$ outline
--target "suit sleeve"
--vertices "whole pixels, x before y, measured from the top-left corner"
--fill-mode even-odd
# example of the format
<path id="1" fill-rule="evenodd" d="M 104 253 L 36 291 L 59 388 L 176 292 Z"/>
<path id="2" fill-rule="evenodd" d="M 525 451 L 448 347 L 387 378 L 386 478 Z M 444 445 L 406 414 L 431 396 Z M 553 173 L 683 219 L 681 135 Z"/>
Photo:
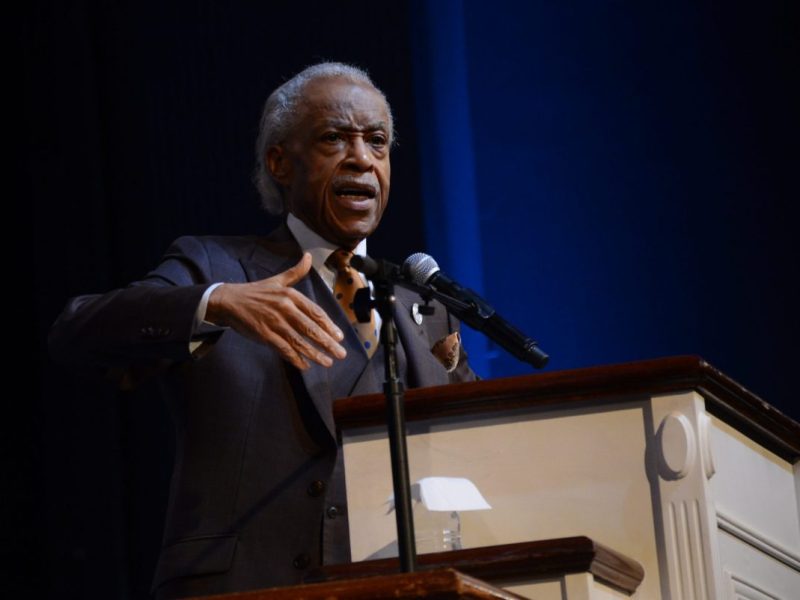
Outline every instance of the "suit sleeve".
<path id="1" fill-rule="evenodd" d="M 190 359 L 189 343 L 192 339 L 196 309 L 206 289 L 211 283 L 211 265 L 205 244 L 200 238 L 184 237 L 178 239 L 170 246 L 158 267 L 141 280 L 108 293 L 79 296 L 70 300 L 50 330 L 49 345 L 52 356 L 61 363 L 88 367 L 114 368 L 143 367 L 163 363 Z M 211 332 L 210 336 L 219 336 L 222 332 Z"/>

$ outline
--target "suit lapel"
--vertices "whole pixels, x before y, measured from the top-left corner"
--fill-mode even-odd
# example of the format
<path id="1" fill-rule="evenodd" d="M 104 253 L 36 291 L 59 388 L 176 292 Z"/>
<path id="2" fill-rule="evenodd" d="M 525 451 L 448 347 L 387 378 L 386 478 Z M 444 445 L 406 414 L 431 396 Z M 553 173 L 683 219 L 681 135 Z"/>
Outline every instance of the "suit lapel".
<path id="1" fill-rule="evenodd" d="M 342 361 L 334 360 L 334 364 L 329 368 L 316 365 L 303 373 L 304 377 L 311 374 L 311 370 L 317 370 L 322 372 L 329 384 L 329 396 L 328 405 L 333 399 L 350 395 L 356 382 L 364 370 L 368 362 L 366 352 L 362 347 L 355 331 L 341 308 L 315 270 L 309 277 L 298 283 L 297 289 L 317 303 L 344 333 L 344 338 L 341 344 L 347 352 L 347 357 Z"/>
<path id="2" fill-rule="evenodd" d="M 256 281 L 273 276 L 286 270 L 298 262 L 302 256 L 301 249 L 292 236 L 285 224 L 271 232 L 266 238 L 259 238 L 253 245 L 250 254 L 240 259 L 241 264 L 247 277 L 247 281 Z"/>
<path id="3" fill-rule="evenodd" d="M 333 438 L 336 439 L 336 429 L 332 413 L 332 403 L 334 399 L 350 395 L 352 389 L 368 362 L 366 354 L 359 342 L 355 331 L 315 270 L 309 276 L 298 283 L 295 288 L 318 304 L 341 330 L 345 336 L 341 344 L 347 352 L 347 357 L 343 360 L 334 360 L 334 364 L 329 369 L 311 361 L 310 368 L 301 372 L 307 391 Z"/>

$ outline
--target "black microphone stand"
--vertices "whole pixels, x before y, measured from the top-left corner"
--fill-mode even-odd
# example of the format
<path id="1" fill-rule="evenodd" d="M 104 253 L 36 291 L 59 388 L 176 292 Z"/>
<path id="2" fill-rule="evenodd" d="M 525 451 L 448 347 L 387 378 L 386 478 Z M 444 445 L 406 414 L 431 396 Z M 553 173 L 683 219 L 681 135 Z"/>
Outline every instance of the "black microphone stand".
<path id="1" fill-rule="evenodd" d="M 398 541 L 398 551 L 402 572 L 414 572 L 417 567 L 408 458 L 404 409 L 404 386 L 398 374 L 397 349 L 398 337 L 394 320 L 393 309 L 395 301 L 394 284 L 390 276 L 389 266 L 382 261 L 378 261 L 378 270 L 369 276 L 374 286 L 374 301 L 370 299 L 369 288 L 363 288 L 357 291 L 354 301 L 354 311 L 361 322 L 370 322 L 369 310 L 375 306 L 382 319 L 380 341 L 383 346 L 385 373 L 384 393 L 387 401 L 387 417 Z"/>

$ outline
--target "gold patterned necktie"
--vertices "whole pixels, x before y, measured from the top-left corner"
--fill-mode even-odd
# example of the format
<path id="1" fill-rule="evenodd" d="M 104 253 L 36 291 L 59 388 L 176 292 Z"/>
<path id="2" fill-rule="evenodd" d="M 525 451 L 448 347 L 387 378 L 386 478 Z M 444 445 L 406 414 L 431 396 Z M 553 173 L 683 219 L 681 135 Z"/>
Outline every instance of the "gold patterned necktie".
<path id="1" fill-rule="evenodd" d="M 328 258 L 327 263 L 336 273 L 333 289 L 334 295 L 354 329 L 368 357 L 371 358 L 377 349 L 378 339 L 374 310 L 370 310 L 370 323 L 362 323 L 358 321 L 353 306 L 354 299 L 356 292 L 366 286 L 358 273 L 350 264 L 353 253 L 344 249 L 337 249 Z"/>

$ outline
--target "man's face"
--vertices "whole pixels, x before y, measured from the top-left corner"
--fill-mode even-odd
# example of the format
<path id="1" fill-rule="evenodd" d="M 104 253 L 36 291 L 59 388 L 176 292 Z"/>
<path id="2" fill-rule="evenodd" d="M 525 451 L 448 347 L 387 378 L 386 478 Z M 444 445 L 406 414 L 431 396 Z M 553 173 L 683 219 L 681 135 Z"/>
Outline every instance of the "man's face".
<path id="1" fill-rule="evenodd" d="M 284 144 L 270 148 L 267 154 L 268 167 L 275 178 L 284 187 L 289 210 L 325 239 L 344 247 L 353 248 L 377 227 L 388 201 L 390 182 L 390 127 L 387 107 L 382 97 L 374 88 L 342 79 L 321 79 L 307 84 L 297 123 Z"/>

